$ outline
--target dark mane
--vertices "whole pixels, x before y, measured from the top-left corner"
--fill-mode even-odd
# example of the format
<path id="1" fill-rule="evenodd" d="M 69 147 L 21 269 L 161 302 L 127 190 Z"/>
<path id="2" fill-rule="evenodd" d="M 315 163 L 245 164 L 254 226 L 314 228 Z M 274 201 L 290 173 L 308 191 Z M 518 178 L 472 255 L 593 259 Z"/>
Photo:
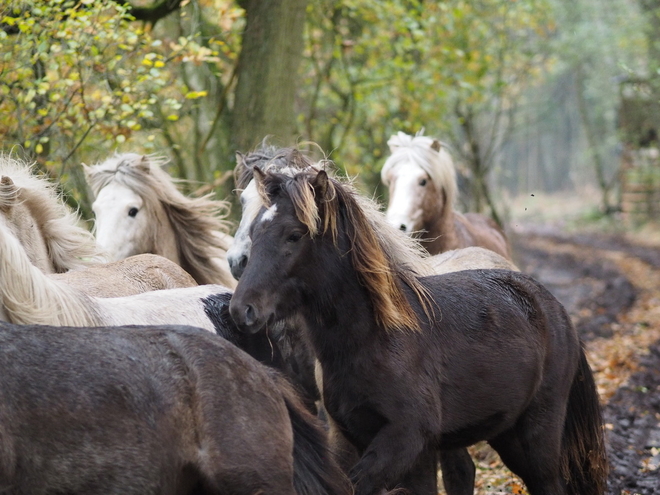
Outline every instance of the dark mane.
<path id="1" fill-rule="evenodd" d="M 240 190 L 244 189 L 254 177 L 254 168 L 257 167 L 263 171 L 270 170 L 281 172 L 286 169 L 301 170 L 314 166 L 316 164 L 311 159 L 295 148 L 281 148 L 265 143 L 253 151 L 245 155 L 238 153 L 237 158 L 238 165 L 234 170 L 234 176 L 236 188 Z"/>
<path id="2" fill-rule="evenodd" d="M 329 235 L 337 247 L 340 228 L 348 240 L 351 263 L 370 295 L 377 322 L 387 330 L 419 330 L 420 326 L 417 316 L 403 290 L 404 285 L 409 287 L 428 316 L 432 303 L 419 277 L 426 274 L 428 267 L 417 244 L 409 238 L 389 227 L 373 202 L 359 195 L 350 184 L 327 176 L 324 171 L 304 170 L 290 177 L 270 170 L 262 181 L 262 199 L 267 206 L 271 204 L 272 198 L 281 191 L 292 200 L 298 219 L 308 228 L 312 237 Z M 315 180 L 322 174 L 327 179 L 322 190 L 315 186 Z"/>

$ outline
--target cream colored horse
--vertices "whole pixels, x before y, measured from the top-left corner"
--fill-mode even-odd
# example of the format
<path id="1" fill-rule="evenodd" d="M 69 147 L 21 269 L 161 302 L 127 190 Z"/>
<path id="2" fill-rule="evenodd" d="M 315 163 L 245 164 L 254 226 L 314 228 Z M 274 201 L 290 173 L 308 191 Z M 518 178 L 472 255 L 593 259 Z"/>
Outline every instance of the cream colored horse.
<path id="1" fill-rule="evenodd" d="M 400 131 L 387 140 L 392 154 L 386 161 L 381 172 L 381 180 L 389 189 L 389 202 L 386 214 L 389 223 L 409 235 L 415 235 L 430 254 L 437 254 L 448 250 L 473 246 L 482 246 L 510 259 L 510 250 L 504 233 L 494 221 L 482 215 L 474 213 L 462 214 L 454 210 L 457 193 L 455 168 L 450 154 L 437 140 L 421 135 L 411 136 Z"/>
<path id="2" fill-rule="evenodd" d="M 102 262 L 102 256 L 91 234 L 78 225 L 78 218 L 59 197 L 52 183 L 33 174 L 29 165 L 10 156 L 0 155 L 0 218 L 5 228 L 16 237 L 25 250 L 26 255 L 33 265 L 49 276 L 68 283 L 85 293 L 101 297 L 111 297 L 134 294 L 151 290 L 185 287 L 196 285 L 189 275 L 177 265 L 163 258 L 146 256 L 108 265 Z"/>
<path id="3" fill-rule="evenodd" d="M 116 260 L 140 253 L 152 253 L 161 255 L 182 266 L 200 284 L 218 283 L 231 287 L 236 284 L 226 263 L 226 252 L 231 244 L 231 237 L 227 234 L 228 226 L 225 220 L 228 202 L 211 200 L 208 196 L 197 198 L 186 197 L 178 190 L 172 179 L 161 167 L 163 160 L 149 156 L 130 153 L 114 155 L 104 162 L 90 167 L 85 166 L 85 174 L 95 196 L 93 207 L 96 218 L 95 234 L 98 244 Z"/>

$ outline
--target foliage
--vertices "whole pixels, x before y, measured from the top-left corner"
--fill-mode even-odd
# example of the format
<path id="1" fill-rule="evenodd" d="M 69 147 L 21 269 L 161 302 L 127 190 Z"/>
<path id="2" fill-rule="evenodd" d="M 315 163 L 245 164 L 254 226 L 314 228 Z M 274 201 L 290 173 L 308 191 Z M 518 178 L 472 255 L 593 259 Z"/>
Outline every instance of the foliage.
<path id="1" fill-rule="evenodd" d="M 601 8 L 599 0 L 461 0 L 426 2 L 419 0 L 320 0 L 308 3 L 304 60 L 299 76 L 296 106 L 299 139 L 315 141 L 352 175 L 359 174 L 364 189 L 380 192 L 378 171 L 388 153 L 387 138 L 398 130 L 414 133 L 421 129 L 448 142 L 473 190 L 473 208 L 494 207 L 488 188 L 495 172 L 500 177 L 520 172 L 503 161 L 502 147 L 509 146 L 517 125 L 529 126 L 529 114 L 519 109 L 539 106 L 539 95 L 547 100 L 548 116 L 553 109 L 552 92 L 537 82 L 563 80 L 564 74 L 582 67 L 584 126 L 591 126 L 601 158 L 611 156 L 616 142 L 616 96 L 610 79 L 619 73 L 636 72 L 645 65 L 643 27 L 638 16 L 628 23 L 631 1 L 607 0 L 607 8 Z M 173 160 L 175 176 L 217 184 L 226 183 L 233 156 L 232 137 L 234 94 L 246 12 L 234 0 L 175 0 L 167 18 L 141 17 L 149 22 L 133 21 L 133 7 L 114 0 L 12 0 L 0 9 L 0 124 L 4 149 L 19 146 L 54 178 L 61 178 L 85 206 L 85 192 L 77 163 L 103 158 L 115 149 L 165 153 Z M 526 146 L 529 136 L 517 136 L 516 146 Z M 136 5 L 155 5 L 159 2 L 135 0 Z"/>
<path id="2" fill-rule="evenodd" d="M 132 21 L 126 7 L 108 0 L 100 1 L 47 0 L 42 2 L 13 2 L 0 13 L 4 29 L 0 33 L 0 131 L 4 137 L 3 147 L 22 146 L 25 154 L 38 160 L 39 165 L 52 176 L 65 178 L 71 170 L 77 182 L 76 199 L 85 198 L 79 172 L 73 168 L 80 156 L 93 159 L 104 156 L 136 135 L 140 137 L 140 147 L 147 151 L 157 150 L 155 143 L 158 129 L 166 122 L 176 121 L 196 105 L 197 100 L 206 96 L 206 92 L 193 90 L 177 78 L 176 70 L 183 64 L 194 65 L 218 58 L 214 52 L 185 37 L 165 43 Z"/>
<path id="3" fill-rule="evenodd" d="M 357 164 L 348 168 L 352 174 L 360 170 L 373 176 L 387 152 L 386 140 L 396 131 L 416 132 L 425 127 L 427 133 L 453 140 L 458 152 L 466 139 L 460 132 L 460 117 L 456 110 L 468 108 L 474 112 L 490 112 L 510 108 L 529 78 L 538 75 L 544 61 L 539 46 L 554 29 L 545 0 L 495 0 L 438 2 L 349 0 L 325 1 L 310 6 L 308 37 L 308 60 L 301 92 L 304 103 L 301 123 L 308 137 L 319 142 L 324 149 L 336 150 L 338 162 Z"/>

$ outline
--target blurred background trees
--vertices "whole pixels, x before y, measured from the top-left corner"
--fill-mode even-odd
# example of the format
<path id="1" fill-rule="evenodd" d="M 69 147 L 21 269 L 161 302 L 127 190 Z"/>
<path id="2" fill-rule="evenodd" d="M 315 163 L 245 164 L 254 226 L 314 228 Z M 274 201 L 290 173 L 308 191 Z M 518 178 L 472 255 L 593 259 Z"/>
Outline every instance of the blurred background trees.
<path id="1" fill-rule="evenodd" d="M 506 213 L 504 197 L 536 191 L 556 191 L 594 184 L 601 192 L 601 212 L 617 211 L 621 156 L 631 139 L 622 136 L 620 114 L 625 94 L 648 87 L 646 99 L 657 101 L 659 0 L 458 0 L 431 2 L 420 0 L 236 0 L 132 0 L 127 4 L 113 0 L 11 0 L 0 8 L 0 132 L 3 149 L 36 160 L 41 169 L 62 182 L 70 200 L 88 214 L 89 200 L 78 164 L 100 161 L 116 150 L 167 154 L 173 175 L 213 186 L 220 197 L 229 195 L 235 150 L 249 151 L 267 136 L 280 145 L 313 140 L 348 173 L 356 176 L 367 194 L 383 194 L 377 174 L 388 153 L 387 140 L 395 131 L 426 132 L 449 145 L 460 169 L 465 209 L 488 211 L 497 219 Z M 185 186 L 193 192 L 200 183 Z"/>

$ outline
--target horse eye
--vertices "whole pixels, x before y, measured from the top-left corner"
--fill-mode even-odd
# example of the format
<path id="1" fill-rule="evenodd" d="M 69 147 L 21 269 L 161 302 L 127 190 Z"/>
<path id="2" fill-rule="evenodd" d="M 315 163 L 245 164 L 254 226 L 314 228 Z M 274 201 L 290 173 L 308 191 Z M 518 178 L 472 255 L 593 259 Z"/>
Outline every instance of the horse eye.
<path id="1" fill-rule="evenodd" d="M 303 236 L 304 235 L 300 232 L 294 232 L 287 238 L 287 242 L 289 242 L 294 243 L 299 241 Z"/>
<path id="2" fill-rule="evenodd" d="M 427 179 L 422 179 L 419 181 L 419 185 L 421 186 L 425 186 L 427 183 Z"/>
<path id="3" fill-rule="evenodd" d="M 130 217 L 134 217 L 137 215 L 138 211 L 139 210 L 135 207 L 133 207 L 129 209 L 128 214 Z"/>

